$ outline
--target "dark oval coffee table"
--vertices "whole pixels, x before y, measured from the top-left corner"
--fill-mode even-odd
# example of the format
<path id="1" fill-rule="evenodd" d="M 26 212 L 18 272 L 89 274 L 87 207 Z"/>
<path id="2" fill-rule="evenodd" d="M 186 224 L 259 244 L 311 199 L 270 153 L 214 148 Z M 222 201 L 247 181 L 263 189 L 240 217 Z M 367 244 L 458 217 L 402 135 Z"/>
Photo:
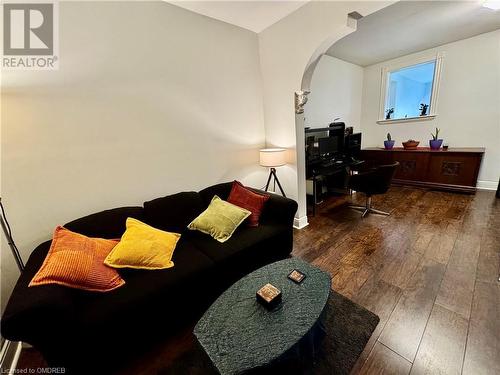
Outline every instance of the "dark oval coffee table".
<path id="1" fill-rule="evenodd" d="M 239 280 L 221 295 L 206 312 L 195 327 L 194 334 L 214 365 L 221 374 L 237 374 L 253 369 L 263 367 L 277 360 L 291 349 L 315 327 L 326 305 L 330 291 L 331 282 L 330 275 L 297 258 L 291 258 L 262 267 Z M 282 303 L 270 311 L 257 302 L 255 294 L 265 283 L 271 283 L 282 291 Z M 286 277 L 294 268 L 307 275 L 301 284 L 297 284 Z"/>

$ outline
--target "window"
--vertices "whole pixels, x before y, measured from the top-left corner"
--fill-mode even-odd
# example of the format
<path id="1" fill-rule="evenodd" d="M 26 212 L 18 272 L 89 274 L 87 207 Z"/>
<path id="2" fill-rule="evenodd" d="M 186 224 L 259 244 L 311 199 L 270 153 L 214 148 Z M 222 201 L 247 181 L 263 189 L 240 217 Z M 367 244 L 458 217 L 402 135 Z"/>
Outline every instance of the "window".
<path id="1" fill-rule="evenodd" d="M 411 121 L 426 120 L 432 119 L 436 116 L 437 96 L 441 62 L 441 55 L 436 58 L 422 59 L 412 64 L 401 64 L 384 68 L 382 72 L 381 104 L 379 118 L 379 123 L 385 123 Z"/>

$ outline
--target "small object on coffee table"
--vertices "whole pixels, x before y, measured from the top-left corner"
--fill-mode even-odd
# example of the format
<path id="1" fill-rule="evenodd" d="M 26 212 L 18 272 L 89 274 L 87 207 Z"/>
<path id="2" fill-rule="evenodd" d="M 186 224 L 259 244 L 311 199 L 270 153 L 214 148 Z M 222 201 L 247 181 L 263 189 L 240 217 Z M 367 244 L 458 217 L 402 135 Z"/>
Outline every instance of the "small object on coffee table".
<path id="1" fill-rule="evenodd" d="M 256 296 L 258 301 L 263 305 L 268 308 L 272 308 L 281 302 L 282 298 L 281 291 L 273 285 L 268 283 L 261 288 L 257 291 Z"/>
<path id="2" fill-rule="evenodd" d="M 298 284 L 299 284 L 305 279 L 306 275 L 298 270 L 297 269 L 293 269 L 288 276 L 288 278 Z"/>

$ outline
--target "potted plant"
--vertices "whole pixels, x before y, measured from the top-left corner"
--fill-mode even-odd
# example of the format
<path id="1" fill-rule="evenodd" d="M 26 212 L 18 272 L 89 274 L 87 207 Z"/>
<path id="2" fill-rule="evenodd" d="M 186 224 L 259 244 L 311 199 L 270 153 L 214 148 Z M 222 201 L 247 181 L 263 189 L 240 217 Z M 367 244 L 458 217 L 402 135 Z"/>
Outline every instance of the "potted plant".
<path id="1" fill-rule="evenodd" d="M 421 103 L 420 106 L 420 116 L 425 116 L 427 115 L 427 111 L 429 106 L 428 104 Z"/>
<path id="2" fill-rule="evenodd" d="M 440 149 L 443 142 L 443 139 L 440 139 L 438 138 L 440 129 L 436 127 L 435 132 L 435 134 L 431 133 L 432 139 L 429 141 L 430 147 L 432 150 L 436 150 Z"/>
<path id="3" fill-rule="evenodd" d="M 387 140 L 384 141 L 384 145 L 385 149 L 389 150 L 392 149 L 395 143 L 394 139 L 393 141 L 390 134 L 391 133 L 387 133 Z"/>
<path id="4" fill-rule="evenodd" d="M 386 116 L 385 119 L 387 120 L 391 119 L 391 115 L 394 113 L 394 109 L 393 107 L 388 109 L 384 112 L 386 112 Z"/>

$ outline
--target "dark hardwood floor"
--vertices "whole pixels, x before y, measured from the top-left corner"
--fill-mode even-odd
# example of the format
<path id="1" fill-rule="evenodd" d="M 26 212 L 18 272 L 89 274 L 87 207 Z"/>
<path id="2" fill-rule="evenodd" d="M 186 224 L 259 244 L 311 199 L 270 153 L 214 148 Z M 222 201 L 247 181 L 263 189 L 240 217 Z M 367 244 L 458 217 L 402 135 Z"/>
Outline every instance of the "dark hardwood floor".
<path id="1" fill-rule="evenodd" d="M 294 255 L 300 257 L 332 274 L 332 288 L 379 315 L 380 322 L 353 370 L 352 374 L 500 374 L 500 284 L 497 280 L 500 266 L 500 200 L 495 198 L 493 192 L 479 192 L 474 196 L 394 186 L 386 195 L 373 197 L 374 206 L 393 213 L 388 217 L 373 215 L 361 220 L 360 213 L 348 208 L 350 198 L 330 198 L 318 207 L 316 218 L 311 216 L 309 227 L 295 231 Z M 138 359 L 120 374 L 153 374 L 176 359 L 193 345 L 193 337 L 188 329 L 144 357 Z M 43 363 L 36 351 L 28 350 L 21 355 L 20 368 L 35 368 Z M 364 197 L 354 195 L 352 199 L 362 204 Z"/>
<path id="2" fill-rule="evenodd" d="M 353 370 L 353 374 L 500 374 L 500 285 L 498 281 L 500 252 L 500 200 L 495 199 L 493 192 L 479 192 L 474 195 L 465 195 L 394 186 L 385 196 L 373 197 L 374 206 L 393 213 L 388 217 L 373 215 L 361 220 L 359 213 L 348 208 L 349 198 L 330 198 L 321 205 L 316 216 L 311 218 L 309 227 L 295 233 L 294 254 L 332 274 L 332 288 L 379 315 L 381 321 Z M 362 194 L 351 198 L 362 204 Z"/>

